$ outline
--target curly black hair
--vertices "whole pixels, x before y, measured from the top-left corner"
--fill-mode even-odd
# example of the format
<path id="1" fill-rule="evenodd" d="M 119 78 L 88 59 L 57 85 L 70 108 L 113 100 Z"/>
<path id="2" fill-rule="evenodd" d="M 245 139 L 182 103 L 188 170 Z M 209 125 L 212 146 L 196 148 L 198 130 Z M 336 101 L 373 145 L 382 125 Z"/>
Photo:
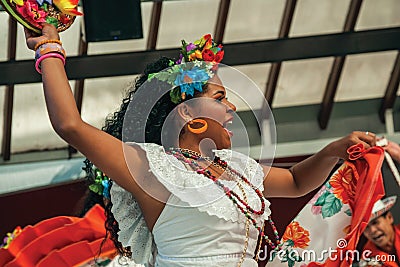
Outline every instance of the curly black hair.
<path id="1" fill-rule="evenodd" d="M 131 102 L 135 97 L 135 94 L 142 85 L 147 81 L 149 74 L 161 71 L 169 67 L 171 59 L 162 56 L 161 58 L 147 66 L 143 74 L 137 78 L 132 86 L 128 88 L 127 93 L 118 110 L 107 117 L 102 130 L 121 140 L 125 139 L 126 133 L 126 127 L 123 127 L 124 119 L 126 120 L 127 111 Z M 141 124 L 145 119 L 145 142 L 154 143 L 161 145 L 161 129 L 165 120 L 168 115 L 176 106 L 171 100 L 168 92 L 164 92 L 154 104 L 149 114 L 145 117 L 140 113 L 140 109 L 135 111 L 130 119 L 132 123 L 136 123 L 141 120 Z M 85 203 L 84 213 L 92 206 L 97 203 L 101 204 L 105 209 L 107 219 L 105 225 L 107 232 L 106 238 L 109 237 L 114 243 L 119 253 L 124 256 L 131 257 L 132 253 L 129 247 L 124 247 L 118 240 L 118 233 L 120 230 L 118 224 L 111 211 L 113 205 L 111 201 L 104 201 L 102 196 L 90 191 Z M 93 183 L 94 171 L 94 165 L 86 158 L 84 170 L 89 183 Z M 160 90 L 165 90 L 165 86 L 160 86 Z M 137 131 L 137 127 L 131 127 Z M 152 90 L 157 90 L 157 88 L 152 88 Z M 129 140 L 132 141 L 139 141 L 137 140 Z M 109 189 L 111 189 L 112 183 Z"/>

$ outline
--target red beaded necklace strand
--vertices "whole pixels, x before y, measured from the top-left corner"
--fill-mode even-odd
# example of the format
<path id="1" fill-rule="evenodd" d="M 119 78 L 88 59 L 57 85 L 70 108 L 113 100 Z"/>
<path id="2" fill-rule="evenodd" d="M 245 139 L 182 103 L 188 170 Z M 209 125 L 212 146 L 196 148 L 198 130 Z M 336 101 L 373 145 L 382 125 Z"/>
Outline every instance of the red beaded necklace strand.
<path id="1" fill-rule="evenodd" d="M 281 246 L 278 232 L 275 225 L 270 216 L 267 218 L 273 230 L 277 245 L 264 233 L 263 226 L 258 225 L 257 221 L 251 214 L 262 215 L 265 210 L 265 200 L 261 191 L 257 188 L 244 176 L 235 170 L 228 166 L 227 162 L 215 156 L 213 161 L 207 157 L 204 157 L 200 154 L 194 151 L 187 149 L 171 148 L 167 153 L 172 155 L 179 160 L 188 164 L 196 172 L 203 175 L 211 180 L 219 187 L 223 190 L 225 194 L 234 204 L 251 222 L 258 231 L 263 239 L 270 245 L 272 249 L 276 249 Z M 198 163 L 199 160 L 204 160 L 225 171 L 228 171 L 233 174 L 250 187 L 257 195 L 261 203 L 261 210 L 256 210 L 253 208 L 235 192 L 226 186 L 206 168 L 202 168 Z"/>

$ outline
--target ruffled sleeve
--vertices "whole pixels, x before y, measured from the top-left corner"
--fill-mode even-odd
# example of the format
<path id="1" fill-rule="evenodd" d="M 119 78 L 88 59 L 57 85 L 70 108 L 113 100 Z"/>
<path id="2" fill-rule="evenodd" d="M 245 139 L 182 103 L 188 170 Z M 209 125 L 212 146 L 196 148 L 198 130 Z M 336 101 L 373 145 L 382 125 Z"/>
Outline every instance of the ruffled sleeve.
<path id="1" fill-rule="evenodd" d="M 153 266 L 154 258 L 153 256 L 156 252 L 156 247 L 153 240 L 153 237 L 146 224 L 140 208 L 138 204 L 130 192 L 126 191 L 114 182 L 111 191 L 111 200 L 113 204 L 112 212 L 119 225 L 120 231 L 118 234 L 118 240 L 125 247 L 131 246 L 132 257 L 135 263 L 143 264 L 146 266 Z"/>

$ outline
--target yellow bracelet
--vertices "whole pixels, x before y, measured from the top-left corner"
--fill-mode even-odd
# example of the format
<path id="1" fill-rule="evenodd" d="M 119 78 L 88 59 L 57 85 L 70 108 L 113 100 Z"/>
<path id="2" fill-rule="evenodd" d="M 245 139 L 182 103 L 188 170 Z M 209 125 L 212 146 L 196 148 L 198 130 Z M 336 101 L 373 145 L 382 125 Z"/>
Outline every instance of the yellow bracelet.
<path id="1" fill-rule="evenodd" d="M 62 42 L 60 40 L 54 39 L 50 39 L 48 40 L 44 40 L 36 44 L 34 48 L 35 52 L 41 45 L 48 43 L 57 43 L 62 46 Z"/>

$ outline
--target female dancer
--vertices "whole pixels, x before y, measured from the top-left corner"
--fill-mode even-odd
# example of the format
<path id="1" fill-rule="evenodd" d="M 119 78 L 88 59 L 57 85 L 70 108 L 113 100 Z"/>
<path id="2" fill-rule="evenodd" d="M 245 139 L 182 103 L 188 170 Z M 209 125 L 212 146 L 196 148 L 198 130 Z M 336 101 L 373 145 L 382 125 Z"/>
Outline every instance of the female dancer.
<path id="1" fill-rule="evenodd" d="M 263 166 L 244 155 L 231 151 L 231 132 L 225 128 L 231 121 L 236 108 L 227 98 L 224 86 L 216 73 L 217 65 L 223 57 L 222 46 L 214 44 L 208 35 L 193 43 L 183 45 L 180 59 L 176 62 L 163 58 L 152 64 L 138 80 L 136 87 L 148 82 L 155 87 L 147 86 L 148 94 L 131 94 L 122 104 L 120 112 L 115 115 L 119 122 L 117 134 L 111 135 L 84 122 L 79 115 L 64 68 L 65 54 L 55 27 L 45 24 L 40 37 L 26 31 L 26 40 L 29 48 L 36 51 L 36 66 L 42 77 L 47 109 L 53 128 L 63 139 L 82 153 L 98 168 L 115 182 L 111 189 L 112 212 L 117 222 L 113 227 L 119 227 L 118 240 L 123 246 L 120 250 L 131 253 L 137 263 L 159 266 L 257 266 L 254 256 L 257 246 L 257 241 L 259 234 L 273 247 L 279 247 L 277 231 L 274 238 L 266 236 L 263 231 L 264 221 L 274 226 L 270 219 L 269 202 L 263 197 L 294 197 L 301 196 L 320 186 L 339 159 L 347 159 L 346 148 L 362 142 L 366 148 L 375 144 L 375 136 L 364 132 L 356 132 L 329 144 L 319 152 L 288 170 Z M 144 139 L 131 143 L 121 142 L 122 118 L 129 113 L 135 114 L 128 121 L 133 124 L 127 131 L 136 132 L 135 122 L 145 119 Z M 161 83 L 175 85 L 155 99 L 150 91 L 157 91 Z M 136 100 L 138 106 L 154 103 L 148 113 L 128 106 L 132 99 Z M 190 66 L 181 66 L 184 61 Z M 169 67 L 169 71 L 162 71 Z"/>

